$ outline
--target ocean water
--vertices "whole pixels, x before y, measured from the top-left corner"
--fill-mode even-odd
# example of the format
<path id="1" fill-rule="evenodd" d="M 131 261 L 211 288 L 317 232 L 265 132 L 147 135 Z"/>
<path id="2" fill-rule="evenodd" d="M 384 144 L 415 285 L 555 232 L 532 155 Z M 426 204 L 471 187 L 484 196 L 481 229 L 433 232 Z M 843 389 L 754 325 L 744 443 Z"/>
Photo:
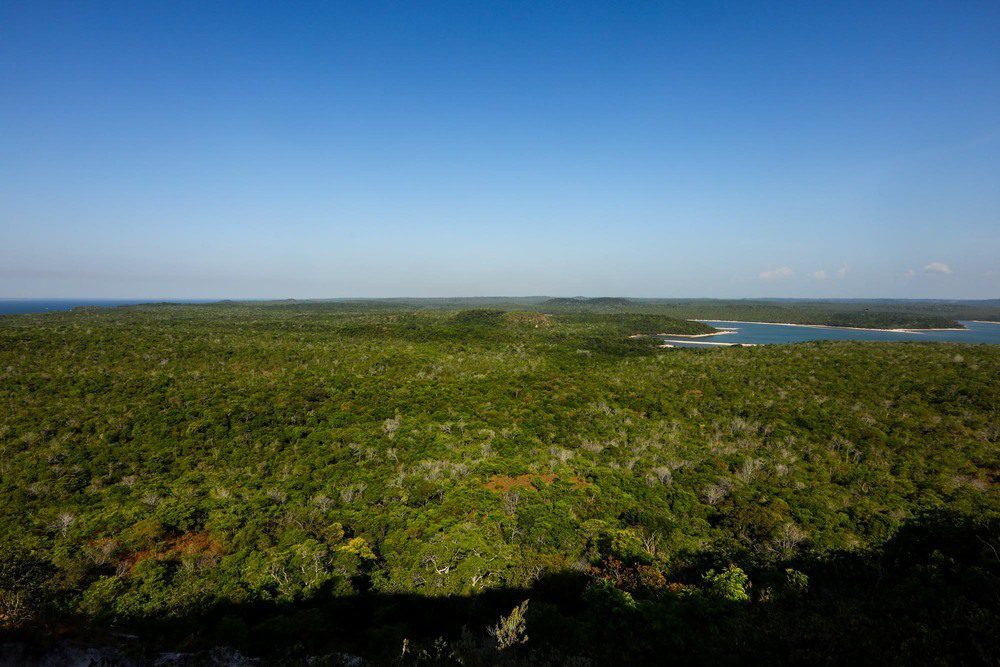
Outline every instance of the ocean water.
<path id="1" fill-rule="evenodd" d="M 179 303 L 197 303 L 210 302 L 210 300 L 173 300 L 151 299 L 17 299 L 0 299 L 0 315 L 67 311 L 77 307 L 94 306 L 101 306 L 110 307 L 167 301 Z"/>
<path id="2" fill-rule="evenodd" d="M 853 329 L 833 327 L 809 327 L 727 321 L 707 321 L 708 325 L 721 329 L 735 329 L 735 332 L 694 339 L 686 339 L 667 336 L 662 337 L 665 343 L 678 346 L 711 348 L 716 346 L 705 343 L 776 344 L 826 340 L 881 341 L 886 342 L 944 342 L 1000 344 L 1000 324 L 963 321 L 966 331 L 935 331 L 901 332 Z"/>

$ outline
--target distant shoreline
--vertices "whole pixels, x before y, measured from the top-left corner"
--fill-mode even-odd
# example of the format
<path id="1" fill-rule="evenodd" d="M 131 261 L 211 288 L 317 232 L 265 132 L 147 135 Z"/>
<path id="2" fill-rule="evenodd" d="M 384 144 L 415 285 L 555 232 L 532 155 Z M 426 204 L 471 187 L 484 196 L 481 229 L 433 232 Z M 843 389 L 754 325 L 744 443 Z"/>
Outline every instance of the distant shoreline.
<path id="1" fill-rule="evenodd" d="M 695 319 L 694 321 L 705 323 L 708 322 L 718 322 L 744 324 L 755 324 L 815 328 L 839 329 L 865 331 L 876 331 L 902 333 L 912 333 L 917 334 L 928 331 L 968 331 L 966 327 L 956 328 L 929 328 L 919 329 L 897 328 L 878 328 L 812 324 L 773 322 L 748 321 Z"/>

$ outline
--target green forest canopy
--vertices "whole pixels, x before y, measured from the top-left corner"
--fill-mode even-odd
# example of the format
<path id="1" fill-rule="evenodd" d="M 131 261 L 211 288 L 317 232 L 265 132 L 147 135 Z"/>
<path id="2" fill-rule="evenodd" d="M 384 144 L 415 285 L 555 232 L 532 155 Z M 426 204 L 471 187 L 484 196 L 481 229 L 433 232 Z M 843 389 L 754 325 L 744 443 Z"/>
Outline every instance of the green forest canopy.
<path id="1" fill-rule="evenodd" d="M 234 303 L 206 306 L 148 306 L 0 318 L 0 615 L 7 631 L 43 637 L 59 629 L 114 642 L 110 627 L 162 646 L 229 644 L 257 654 L 348 649 L 379 661 L 396 658 L 406 638 L 411 661 L 504 660 L 559 664 L 566 659 L 732 661 L 742 658 L 789 662 L 881 656 L 891 662 L 924 661 L 929 650 L 954 662 L 984 662 L 997 655 L 998 441 L 1000 437 L 1000 348 L 988 345 L 824 343 L 703 350 L 659 350 L 655 339 L 627 337 L 638 328 L 695 334 L 708 328 L 657 312 L 615 314 L 481 305 L 459 311 L 396 306 Z"/>
<path id="2" fill-rule="evenodd" d="M 959 320 L 1000 321 L 1000 300 L 954 301 L 879 299 L 872 300 L 720 299 L 636 299 L 620 297 L 575 298 L 521 297 L 473 297 L 469 298 L 381 299 L 367 300 L 357 299 L 256 302 L 261 307 L 330 312 L 370 312 L 390 310 L 471 310 L 475 309 L 528 310 L 547 314 L 566 313 L 656 314 L 686 320 L 736 320 L 876 328 L 960 328 Z M 227 302 L 230 306 L 251 305 L 246 302 Z"/>

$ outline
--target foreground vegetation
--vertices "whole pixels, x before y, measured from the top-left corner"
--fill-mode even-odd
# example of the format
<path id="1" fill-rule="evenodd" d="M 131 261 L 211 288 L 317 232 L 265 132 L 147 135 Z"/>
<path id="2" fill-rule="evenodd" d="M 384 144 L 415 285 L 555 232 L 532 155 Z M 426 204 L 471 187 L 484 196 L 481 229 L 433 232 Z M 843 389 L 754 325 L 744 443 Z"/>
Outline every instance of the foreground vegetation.
<path id="1" fill-rule="evenodd" d="M 403 305 L 293 304 L 154 306 L 0 318 L 0 625 L 23 639 L 63 634 L 102 644 L 126 642 L 135 651 L 227 645 L 274 660 L 352 652 L 378 663 L 440 663 L 779 662 L 993 663 L 1000 654 L 1000 502 L 996 486 L 1000 462 L 1000 347 L 983 345 L 822 343 L 704 350 L 659 350 L 655 339 L 627 337 L 642 332 L 703 333 L 707 327 L 647 312 L 610 315 L 556 305 L 535 309 L 407 310 Z"/>

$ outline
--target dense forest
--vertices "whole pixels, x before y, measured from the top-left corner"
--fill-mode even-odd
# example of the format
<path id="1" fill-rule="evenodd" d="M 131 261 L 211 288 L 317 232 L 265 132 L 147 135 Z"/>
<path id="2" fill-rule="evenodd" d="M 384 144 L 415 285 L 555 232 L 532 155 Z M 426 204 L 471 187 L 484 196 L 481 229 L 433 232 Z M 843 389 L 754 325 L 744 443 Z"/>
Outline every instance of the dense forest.
<path id="1" fill-rule="evenodd" d="M 960 320 L 1000 321 L 1000 300 L 952 301 L 880 299 L 874 300 L 721 299 L 638 299 L 619 297 L 575 298 L 555 297 L 476 297 L 470 298 L 344 300 L 261 302 L 256 305 L 268 307 L 330 311 L 335 309 L 350 311 L 497 309 L 504 310 L 528 310 L 545 313 L 657 314 L 684 320 L 734 320 L 891 329 L 961 328 Z"/>
<path id="2" fill-rule="evenodd" d="M 557 312 L 564 310 L 602 312 L 652 312 L 683 319 L 727 320 L 773 322 L 869 328 L 900 328 L 915 329 L 938 328 L 961 328 L 960 320 L 983 320 L 1000 321 L 1000 303 L 992 301 L 972 302 L 946 302 L 899 300 L 847 300 L 825 301 L 803 300 L 644 299 L 606 298 L 554 298 L 542 301 L 538 307 Z"/>
<path id="3" fill-rule="evenodd" d="M 775 304 L 648 303 L 614 299 L 595 304 L 540 299 L 517 302 L 294 302 L 146 306 L 0 317 L 0 629 L 27 653 L 56 637 L 140 656 L 227 646 L 268 662 L 345 664 L 358 655 L 373 664 L 698 664 L 779 663 L 996 664 L 1000 651 L 1000 346 L 911 343 L 831 343 L 665 350 L 644 333 L 700 334 L 712 329 L 687 318 L 795 321 L 823 316 L 872 323 L 949 321 L 958 306 L 935 312 Z"/>

